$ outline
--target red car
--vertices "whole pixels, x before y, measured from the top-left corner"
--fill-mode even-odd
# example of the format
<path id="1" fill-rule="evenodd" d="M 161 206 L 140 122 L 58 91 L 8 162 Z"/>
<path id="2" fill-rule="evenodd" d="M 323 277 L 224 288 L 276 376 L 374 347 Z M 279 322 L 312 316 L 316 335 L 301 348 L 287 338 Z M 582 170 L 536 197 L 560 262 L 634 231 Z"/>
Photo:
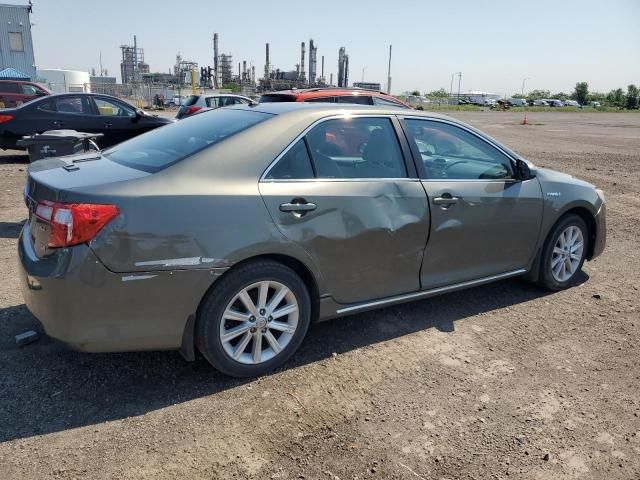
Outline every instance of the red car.
<path id="1" fill-rule="evenodd" d="M 339 103 L 387 106 L 410 109 L 412 108 L 407 104 L 387 94 L 378 91 L 355 88 L 341 88 L 328 87 L 324 88 L 318 88 L 285 90 L 263 94 L 260 99 L 260 103 L 289 102 Z"/>
<path id="2" fill-rule="evenodd" d="M 41 96 L 46 96 L 51 94 L 50 91 L 38 84 L 26 81 L 8 80 L 0 80 L 0 108 L 14 108 Z"/>

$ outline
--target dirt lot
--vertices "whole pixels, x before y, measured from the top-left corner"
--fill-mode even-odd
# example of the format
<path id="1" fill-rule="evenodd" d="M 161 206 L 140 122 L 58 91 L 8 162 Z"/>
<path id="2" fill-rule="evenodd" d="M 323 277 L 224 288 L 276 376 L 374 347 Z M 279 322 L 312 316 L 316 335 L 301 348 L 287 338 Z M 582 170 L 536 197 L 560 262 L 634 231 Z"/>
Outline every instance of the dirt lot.
<path id="1" fill-rule="evenodd" d="M 47 338 L 18 350 L 12 337 L 28 329 L 42 330 L 23 305 L 16 279 L 16 239 L 26 214 L 21 195 L 26 166 L 25 157 L 7 152 L 0 158 L 0 285 L 0 479 L 86 478 L 211 479 L 243 478 L 370 479 L 640 479 L 640 114 L 537 113 L 529 115 L 530 126 L 519 126 L 520 114 L 495 112 L 458 112 L 454 115 L 489 132 L 538 164 L 572 173 L 603 188 L 608 196 L 608 246 L 602 257 L 586 265 L 582 284 L 570 290 L 552 295 L 518 279 L 313 326 L 300 353 L 286 368 L 270 376 L 250 381 L 230 380 L 212 370 L 202 359 L 189 365 L 175 352 L 93 355 L 74 353 Z"/>

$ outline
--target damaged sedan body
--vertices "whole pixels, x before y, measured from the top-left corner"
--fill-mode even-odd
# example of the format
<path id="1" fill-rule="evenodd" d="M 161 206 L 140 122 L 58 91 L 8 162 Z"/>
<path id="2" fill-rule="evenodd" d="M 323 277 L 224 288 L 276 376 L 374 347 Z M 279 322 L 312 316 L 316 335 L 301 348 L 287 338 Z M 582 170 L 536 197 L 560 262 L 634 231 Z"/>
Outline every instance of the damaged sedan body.
<path id="1" fill-rule="evenodd" d="M 311 322 L 427 297 L 502 279 L 524 275 L 554 291 L 573 285 L 584 261 L 599 256 L 605 245 L 605 206 L 603 192 L 573 177 L 534 166 L 486 135 L 450 118 L 427 113 L 371 107 L 276 104 L 231 107 L 208 112 L 133 139 L 105 151 L 36 162 L 30 168 L 24 196 L 31 214 L 19 238 L 22 288 L 26 304 L 44 326 L 48 335 L 87 352 L 162 349 L 178 349 L 190 360 L 198 349 L 217 369 L 234 376 L 260 375 L 284 363 L 300 346 Z"/>

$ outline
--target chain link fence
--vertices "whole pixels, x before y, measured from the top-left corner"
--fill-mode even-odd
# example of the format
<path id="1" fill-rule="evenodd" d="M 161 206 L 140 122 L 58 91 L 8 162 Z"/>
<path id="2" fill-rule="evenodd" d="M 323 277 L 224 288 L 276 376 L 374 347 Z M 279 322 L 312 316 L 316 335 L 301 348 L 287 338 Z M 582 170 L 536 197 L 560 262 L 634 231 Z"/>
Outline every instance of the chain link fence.
<path id="1" fill-rule="evenodd" d="M 42 84 L 54 93 L 82 93 L 101 93 L 119 98 L 139 108 L 170 108 L 179 106 L 193 93 L 190 86 L 186 85 L 164 84 L 122 84 L 108 83 L 62 84 L 47 82 Z M 212 89 L 197 87 L 197 93 L 212 93 Z"/>

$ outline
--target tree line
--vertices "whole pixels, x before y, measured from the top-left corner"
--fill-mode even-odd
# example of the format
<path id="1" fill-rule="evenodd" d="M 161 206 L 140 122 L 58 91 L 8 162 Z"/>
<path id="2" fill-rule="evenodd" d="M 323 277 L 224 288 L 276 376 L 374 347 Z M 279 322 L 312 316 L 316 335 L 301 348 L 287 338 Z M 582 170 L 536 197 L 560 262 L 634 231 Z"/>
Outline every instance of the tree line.
<path id="1" fill-rule="evenodd" d="M 599 102 L 602 106 L 606 106 L 630 110 L 640 108 L 640 90 L 637 85 L 632 84 L 628 85 L 626 92 L 621 88 L 613 89 L 608 93 L 590 92 L 589 87 L 587 82 L 578 82 L 571 93 L 560 92 L 552 94 L 549 90 L 538 89 L 530 91 L 526 95 L 518 94 L 514 94 L 512 98 L 525 98 L 529 101 L 544 99 L 557 99 L 563 101 L 570 99 L 576 101 L 582 106 L 594 101 Z M 449 98 L 449 93 L 443 88 L 429 92 L 425 92 L 424 96 L 431 98 Z M 420 95 L 420 91 L 416 90 L 410 93 L 417 96 Z"/>

